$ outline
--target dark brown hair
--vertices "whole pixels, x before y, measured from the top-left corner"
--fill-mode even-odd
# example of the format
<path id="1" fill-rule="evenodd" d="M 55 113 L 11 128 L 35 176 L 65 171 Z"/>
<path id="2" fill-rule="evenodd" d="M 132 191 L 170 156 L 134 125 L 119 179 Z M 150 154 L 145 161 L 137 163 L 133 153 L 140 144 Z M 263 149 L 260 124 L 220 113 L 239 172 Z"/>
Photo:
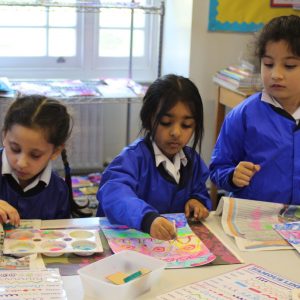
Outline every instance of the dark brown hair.
<path id="1" fill-rule="evenodd" d="M 146 134 L 148 133 L 152 136 L 154 136 L 158 125 L 161 118 L 179 102 L 182 102 L 188 106 L 192 114 L 195 121 L 195 126 L 193 143 L 192 147 L 194 150 L 198 144 L 199 148 L 199 154 L 201 151 L 201 144 L 204 133 L 203 116 L 203 105 L 201 96 L 195 84 L 190 79 L 173 74 L 168 74 L 157 79 L 150 85 L 143 99 L 143 105 L 140 112 L 140 117 L 142 124 L 142 129 Z"/>
<path id="2" fill-rule="evenodd" d="M 40 95 L 27 95 L 19 97 L 12 103 L 7 112 L 4 121 L 3 132 L 5 133 L 11 129 L 16 124 L 29 128 L 42 130 L 48 143 L 52 144 L 56 147 L 63 146 L 70 136 L 72 130 L 73 124 L 72 118 L 67 109 L 60 101 Z M 87 206 L 80 206 L 74 201 L 73 196 L 71 177 L 71 172 L 68 161 L 66 149 L 63 149 L 61 154 L 65 171 L 65 178 L 69 191 L 69 197 L 71 209 L 71 214 L 75 216 L 90 216 L 90 214 L 83 213 L 81 209 Z"/>

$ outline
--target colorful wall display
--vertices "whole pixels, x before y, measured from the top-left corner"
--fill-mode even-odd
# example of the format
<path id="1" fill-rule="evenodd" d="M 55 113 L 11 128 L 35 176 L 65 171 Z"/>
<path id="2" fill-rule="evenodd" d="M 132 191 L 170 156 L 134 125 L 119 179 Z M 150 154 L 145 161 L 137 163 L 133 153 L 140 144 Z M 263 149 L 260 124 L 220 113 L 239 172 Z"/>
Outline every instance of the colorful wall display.
<path id="1" fill-rule="evenodd" d="M 209 20 L 208 29 L 211 31 L 225 31 L 248 32 L 253 32 L 262 28 L 264 24 L 274 17 L 284 15 L 292 15 L 290 14 L 300 15 L 300 10 L 293 8 L 297 8 L 292 5 L 293 1 L 275 0 L 253 0 L 249 1 L 241 0 L 210 0 Z"/>

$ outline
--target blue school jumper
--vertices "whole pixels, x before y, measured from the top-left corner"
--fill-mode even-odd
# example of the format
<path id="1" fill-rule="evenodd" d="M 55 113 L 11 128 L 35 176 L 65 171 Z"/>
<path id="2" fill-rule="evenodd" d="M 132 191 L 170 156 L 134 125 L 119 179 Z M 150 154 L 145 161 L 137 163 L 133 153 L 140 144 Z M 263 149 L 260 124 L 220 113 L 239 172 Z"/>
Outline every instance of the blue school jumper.
<path id="1" fill-rule="evenodd" d="M 171 213 L 184 212 L 184 206 L 189 199 L 194 198 L 198 200 L 202 203 L 209 209 L 211 209 L 211 201 L 208 194 L 205 183 L 208 177 L 208 170 L 201 158 L 192 148 L 185 146 L 183 150 L 188 160 L 187 166 L 181 166 L 180 170 L 181 174 L 179 184 L 167 173 L 162 165 L 156 167 L 155 159 L 151 143 L 148 138 L 143 138 L 137 140 L 123 150 L 110 164 L 106 169 L 103 174 L 97 194 L 97 198 L 99 202 L 97 216 L 101 216 L 106 215 L 110 222 L 116 224 L 123 224 L 135 229 L 149 232 L 153 220 L 161 214 L 166 213 Z"/>
<path id="2" fill-rule="evenodd" d="M 293 117 L 281 108 L 275 107 L 268 103 L 261 101 L 261 92 L 251 96 L 239 105 L 228 114 L 222 126 L 219 136 L 212 154 L 212 158 L 210 166 L 210 178 L 218 187 L 231 192 L 233 197 L 289 204 L 300 205 L 300 128 Z M 249 186 L 239 188 L 233 185 L 232 178 L 234 170 L 240 161 L 247 161 L 252 162 L 261 166 L 261 170 L 254 175 L 251 180 Z"/>
<path id="3" fill-rule="evenodd" d="M 39 219 L 46 220 L 51 219 L 70 218 L 70 207 L 68 197 L 68 187 L 62 178 L 52 171 L 51 178 L 47 187 L 44 182 L 40 181 L 37 186 L 25 192 L 22 189 L 12 176 L 8 174 L 3 176 L 0 172 L 0 199 L 4 200 L 14 207 L 16 208 L 22 219 Z M 0 154 L 0 169 L 2 169 L 2 148 Z"/>

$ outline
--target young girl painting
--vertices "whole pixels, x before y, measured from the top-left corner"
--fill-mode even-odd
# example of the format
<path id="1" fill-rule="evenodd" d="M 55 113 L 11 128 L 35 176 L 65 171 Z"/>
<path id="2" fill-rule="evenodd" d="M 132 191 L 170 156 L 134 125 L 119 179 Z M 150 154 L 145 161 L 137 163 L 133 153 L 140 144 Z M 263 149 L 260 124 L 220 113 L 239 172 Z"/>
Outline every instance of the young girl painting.
<path id="1" fill-rule="evenodd" d="M 104 172 L 97 195 L 99 206 L 97 213 L 98 216 L 106 215 L 110 222 L 117 224 L 122 224 L 149 233 L 154 239 L 169 240 L 176 236 L 176 230 L 171 222 L 160 215 L 170 213 L 185 212 L 186 216 L 198 219 L 208 217 L 211 202 L 205 184 L 208 177 L 208 170 L 195 147 L 200 146 L 203 134 L 203 106 L 201 97 L 197 88 L 192 81 L 184 77 L 171 74 L 157 79 L 151 84 L 146 93 L 140 113 L 144 137 L 138 139 L 128 146 L 111 162 Z M 188 142 L 192 142 L 192 147 L 188 146 Z"/>

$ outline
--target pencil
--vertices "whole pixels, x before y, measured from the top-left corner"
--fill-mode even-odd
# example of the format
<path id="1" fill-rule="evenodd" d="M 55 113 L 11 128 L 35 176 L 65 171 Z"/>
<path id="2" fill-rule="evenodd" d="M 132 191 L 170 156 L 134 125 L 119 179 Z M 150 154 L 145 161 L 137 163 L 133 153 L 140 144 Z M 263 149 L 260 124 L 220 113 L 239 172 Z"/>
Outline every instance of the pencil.
<path id="1" fill-rule="evenodd" d="M 173 225 L 175 234 L 175 238 L 174 238 L 176 241 L 177 237 L 177 231 L 176 222 L 177 221 L 173 220 Z"/>

